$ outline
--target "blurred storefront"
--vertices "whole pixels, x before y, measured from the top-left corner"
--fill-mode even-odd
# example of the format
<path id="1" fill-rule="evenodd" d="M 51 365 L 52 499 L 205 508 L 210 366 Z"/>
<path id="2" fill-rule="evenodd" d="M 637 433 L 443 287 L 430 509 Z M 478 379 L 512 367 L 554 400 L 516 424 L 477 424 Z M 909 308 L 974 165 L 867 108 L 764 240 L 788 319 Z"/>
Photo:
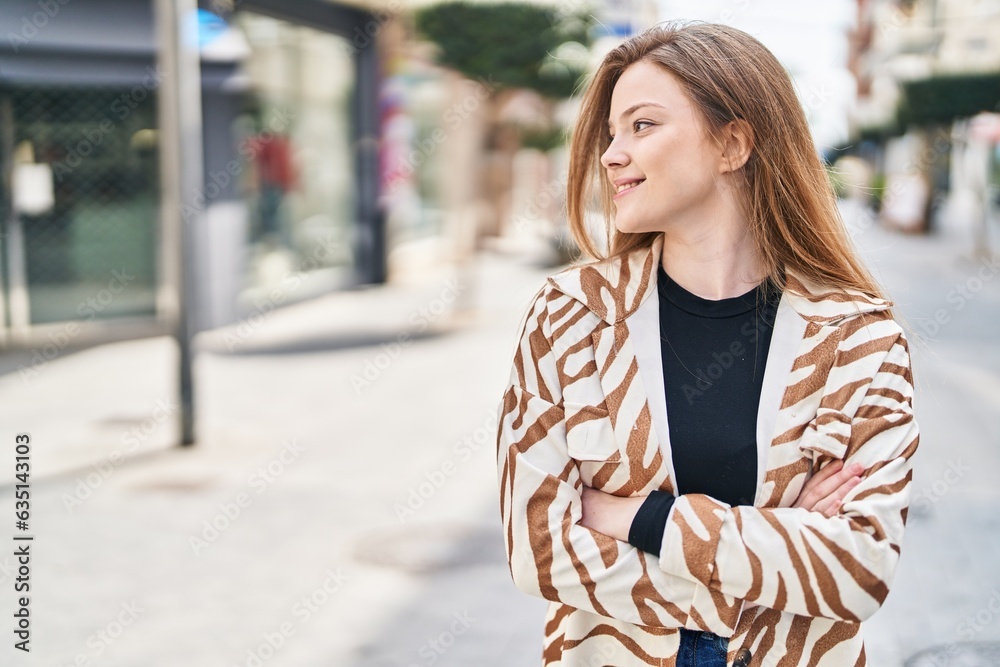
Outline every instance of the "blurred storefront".
<path id="1" fill-rule="evenodd" d="M 350 30 L 366 23 L 364 11 L 317 2 L 254 2 L 239 2 L 235 12 L 225 14 L 219 39 L 231 42 L 240 53 L 238 73 L 232 87 L 231 113 L 208 114 L 210 102 L 204 98 L 206 147 L 215 135 L 228 138 L 234 143 L 217 151 L 218 155 L 239 156 L 234 180 L 237 208 L 222 213 L 243 220 L 233 226 L 245 235 L 241 283 L 235 299 L 242 313 L 279 291 L 282 300 L 295 300 L 360 283 L 381 282 L 384 278 L 384 239 L 382 216 L 376 205 L 379 178 L 377 144 L 378 129 L 375 51 L 371 35 Z M 224 182 L 231 162 L 221 160 L 206 172 L 208 183 L 216 175 Z M 369 79 L 362 78 L 362 67 L 367 69 Z"/>
<path id="2" fill-rule="evenodd" d="M 988 127 L 1000 105 L 1000 3 L 974 0 L 938 0 L 932 3 L 895 0 L 856 0 L 857 20 L 851 43 L 850 67 L 857 80 L 858 97 L 852 120 L 855 135 L 859 137 L 857 153 L 871 164 L 874 176 L 870 188 L 883 223 L 908 232 L 949 231 L 971 238 L 974 251 L 984 253 L 996 245 L 998 215 L 995 162 L 999 145 L 996 136 Z"/>
<path id="3" fill-rule="evenodd" d="M 158 169 L 156 141 L 156 91 L 160 78 L 153 65 L 149 8 L 126 2 L 106 3 L 82 2 L 77 6 L 54 4 L 48 13 L 36 3 L 14 0 L 0 5 L 0 24 L 13 28 L 0 45 L 0 203 L 4 314 L 1 341 L 15 336 L 26 340 L 33 329 L 71 320 L 98 321 L 129 316 L 144 321 L 156 316 Z M 98 3 L 114 14 L 120 39 L 107 40 L 107 16 L 96 13 Z"/>
<path id="4" fill-rule="evenodd" d="M 0 7 L 0 25 L 10 28 L 0 49 L 0 345 L 36 345 L 53 337 L 74 338 L 72 344 L 169 331 L 178 306 L 168 267 L 180 261 L 180 247 L 171 247 L 161 225 L 157 90 L 166 73 L 158 69 L 151 2 L 141 0 L 92 0 L 54 1 L 6 0 Z M 354 284 L 385 280 L 384 218 L 379 206 L 378 106 L 379 70 L 376 37 L 387 17 L 355 6 L 317 0 L 244 0 L 206 3 L 197 17 L 201 59 L 205 190 L 197 196 L 201 210 L 185 213 L 195 252 L 188 266 L 199 288 L 195 321 L 199 330 L 233 322 L 265 299 L 286 303 Z"/>

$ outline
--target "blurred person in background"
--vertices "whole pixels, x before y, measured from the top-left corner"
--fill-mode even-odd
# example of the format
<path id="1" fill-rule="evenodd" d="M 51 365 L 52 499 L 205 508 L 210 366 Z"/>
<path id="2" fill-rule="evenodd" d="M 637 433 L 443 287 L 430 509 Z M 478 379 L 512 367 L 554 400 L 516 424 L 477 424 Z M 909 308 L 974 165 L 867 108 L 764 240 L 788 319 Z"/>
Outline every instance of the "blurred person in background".
<path id="1" fill-rule="evenodd" d="M 285 134 L 262 130 L 247 142 L 247 150 L 253 157 L 257 180 L 257 188 L 259 223 L 257 238 L 290 246 L 291 236 L 284 212 L 287 194 L 296 188 L 296 178 L 291 140 Z"/>
<path id="2" fill-rule="evenodd" d="M 549 600 L 542 653 L 544 665 L 803 665 L 838 667 L 866 664 L 861 625 L 884 602 L 897 565 L 909 501 L 911 461 L 919 440 L 912 404 L 913 387 L 907 340 L 879 287 L 854 253 L 788 74 L 769 50 L 744 31 L 716 24 L 661 25 L 624 42 L 605 57 L 586 90 L 572 141 L 568 197 L 569 223 L 580 247 L 597 260 L 550 276 L 525 315 L 497 430 L 500 503 L 511 574 L 520 590 Z M 602 253 L 584 223 L 587 204 L 595 193 L 602 200 L 609 252 Z"/>

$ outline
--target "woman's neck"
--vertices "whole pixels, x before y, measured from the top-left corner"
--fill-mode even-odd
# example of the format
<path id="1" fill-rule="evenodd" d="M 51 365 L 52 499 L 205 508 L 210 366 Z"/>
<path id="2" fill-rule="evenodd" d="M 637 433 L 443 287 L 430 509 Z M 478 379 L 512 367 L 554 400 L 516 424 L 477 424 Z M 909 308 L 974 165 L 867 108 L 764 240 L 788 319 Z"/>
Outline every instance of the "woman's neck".
<path id="1" fill-rule="evenodd" d="M 755 241 L 745 221 L 738 214 L 713 216 L 696 224 L 672 225 L 665 231 L 661 261 L 664 269 L 671 279 L 690 292 L 705 299 L 717 300 L 739 296 L 753 289 L 766 277 Z"/>

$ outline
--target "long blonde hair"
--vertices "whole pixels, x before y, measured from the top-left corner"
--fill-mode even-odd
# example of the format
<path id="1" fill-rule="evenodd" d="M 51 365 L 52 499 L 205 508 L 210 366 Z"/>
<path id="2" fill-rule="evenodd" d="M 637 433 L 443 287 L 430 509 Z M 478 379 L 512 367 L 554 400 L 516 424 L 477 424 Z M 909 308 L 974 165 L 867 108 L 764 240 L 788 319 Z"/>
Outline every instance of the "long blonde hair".
<path id="1" fill-rule="evenodd" d="M 570 229 L 580 249 L 592 257 L 602 259 L 584 220 L 588 201 L 597 193 L 602 204 L 611 257 L 650 245 L 657 233 L 618 233 L 612 224 L 613 192 L 600 160 L 610 143 L 607 128 L 613 88 L 626 68 L 639 61 L 657 64 L 675 76 L 701 113 L 709 131 L 715 136 L 727 124 L 738 119 L 748 124 L 755 142 L 750 157 L 740 170 L 745 180 L 743 206 L 771 284 L 785 289 L 784 272 L 786 268 L 819 285 L 853 289 L 878 298 L 883 292 L 856 255 L 839 214 L 830 180 L 817 154 L 804 113 L 787 72 L 771 52 L 752 36 L 729 26 L 705 23 L 659 25 L 631 38 L 608 53 L 592 77 L 585 92 L 571 142 L 567 208 Z M 593 193 L 593 182 L 599 182 L 599 192 Z"/>

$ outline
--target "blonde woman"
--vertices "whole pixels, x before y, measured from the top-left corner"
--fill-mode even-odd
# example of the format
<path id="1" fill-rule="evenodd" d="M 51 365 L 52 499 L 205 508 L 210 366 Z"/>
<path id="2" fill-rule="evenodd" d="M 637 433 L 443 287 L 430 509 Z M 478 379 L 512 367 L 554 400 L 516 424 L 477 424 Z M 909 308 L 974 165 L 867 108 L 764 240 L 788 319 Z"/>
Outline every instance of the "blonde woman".
<path id="1" fill-rule="evenodd" d="M 544 632 L 544 665 L 796 666 L 847 667 L 867 664 L 860 624 L 884 602 L 898 561 L 909 499 L 910 461 L 918 443 L 907 341 L 879 288 L 854 254 L 788 75 L 771 53 L 747 33 L 717 24 L 656 27 L 627 41 L 607 54 L 586 91 L 572 141 L 568 194 L 568 219 L 577 243 L 596 260 L 549 277 L 526 314 L 501 410 L 498 440 L 500 503 L 511 574 L 519 589 L 550 601 Z M 605 204 L 609 253 L 588 235 L 584 210 L 594 194 Z"/>

